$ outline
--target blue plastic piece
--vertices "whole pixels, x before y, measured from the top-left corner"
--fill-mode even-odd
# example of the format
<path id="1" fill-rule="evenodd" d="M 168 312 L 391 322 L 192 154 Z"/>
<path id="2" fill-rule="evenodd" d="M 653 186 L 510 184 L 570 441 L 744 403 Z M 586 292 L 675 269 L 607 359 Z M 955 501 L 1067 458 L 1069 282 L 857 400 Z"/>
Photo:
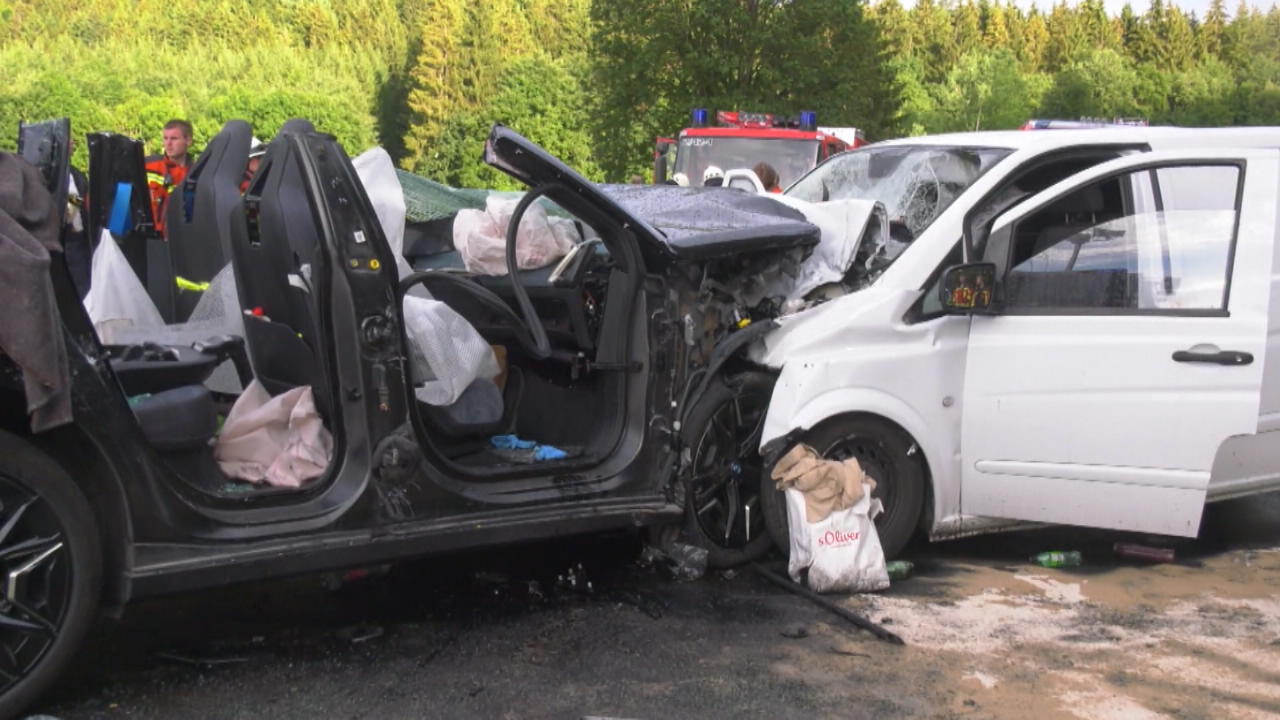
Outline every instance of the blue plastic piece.
<path id="1" fill-rule="evenodd" d="M 538 461 L 560 460 L 567 457 L 567 453 L 555 447 L 547 445 L 538 445 L 534 454 L 534 459 Z"/>
<path id="2" fill-rule="evenodd" d="M 523 440 L 512 434 L 492 436 L 490 442 L 493 447 L 501 449 L 530 449 L 535 448 L 536 444 L 534 441 Z"/>
<path id="3" fill-rule="evenodd" d="M 129 221 L 129 211 L 132 189 L 132 184 L 121 182 L 117 184 L 111 211 L 107 225 L 108 229 L 118 238 L 122 238 L 132 227 Z"/>

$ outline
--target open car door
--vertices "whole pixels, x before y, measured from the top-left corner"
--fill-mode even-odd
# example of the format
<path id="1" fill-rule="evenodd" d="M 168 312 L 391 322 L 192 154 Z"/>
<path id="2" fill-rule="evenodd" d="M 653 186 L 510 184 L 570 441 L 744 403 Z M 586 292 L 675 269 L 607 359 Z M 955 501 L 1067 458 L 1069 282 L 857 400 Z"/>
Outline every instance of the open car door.
<path id="1" fill-rule="evenodd" d="M 1215 150 L 1207 152 L 1159 152 L 1120 158 L 1080 173 L 1023 202 L 995 223 L 983 259 L 996 265 L 998 314 L 972 317 L 965 375 L 962 429 L 962 507 L 965 514 L 1190 536 L 1196 535 L 1214 460 L 1226 439 L 1258 432 L 1276 233 L 1278 154 L 1273 150 Z"/>

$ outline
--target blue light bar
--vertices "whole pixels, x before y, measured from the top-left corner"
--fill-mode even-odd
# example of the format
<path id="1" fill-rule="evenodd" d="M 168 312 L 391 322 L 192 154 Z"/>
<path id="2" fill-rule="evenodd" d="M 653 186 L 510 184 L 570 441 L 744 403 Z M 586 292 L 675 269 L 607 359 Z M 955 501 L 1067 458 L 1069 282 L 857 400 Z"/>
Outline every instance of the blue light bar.
<path id="1" fill-rule="evenodd" d="M 808 131 L 815 131 L 817 128 L 817 115 L 815 111 L 808 110 L 800 112 L 800 129 Z"/>
<path id="2" fill-rule="evenodd" d="M 692 127 L 704 127 L 708 124 L 709 112 L 707 108 L 696 108 L 692 110 Z"/>

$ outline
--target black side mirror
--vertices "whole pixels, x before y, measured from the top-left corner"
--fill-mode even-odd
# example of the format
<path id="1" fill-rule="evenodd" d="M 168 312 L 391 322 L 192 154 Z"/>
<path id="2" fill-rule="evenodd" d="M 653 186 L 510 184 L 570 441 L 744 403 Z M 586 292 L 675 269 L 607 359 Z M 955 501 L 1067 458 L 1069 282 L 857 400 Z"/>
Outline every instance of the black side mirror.
<path id="1" fill-rule="evenodd" d="M 940 300 L 945 311 L 951 314 L 986 313 L 993 312 L 996 267 L 993 263 L 972 263 L 950 267 L 945 271 L 940 288 Z"/>

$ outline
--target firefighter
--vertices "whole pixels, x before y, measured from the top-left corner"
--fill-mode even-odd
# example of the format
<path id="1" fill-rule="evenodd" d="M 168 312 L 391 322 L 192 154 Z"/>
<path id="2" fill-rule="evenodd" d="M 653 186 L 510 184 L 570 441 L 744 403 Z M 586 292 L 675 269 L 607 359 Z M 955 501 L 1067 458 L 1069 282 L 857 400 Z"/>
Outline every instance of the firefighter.
<path id="1" fill-rule="evenodd" d="M 181 184 L 192 164 L 193 160 L 189 152 L 193 132 L 191 124 L 184 120 L 174 119 L 165 124 L 163 131 L 163 154 L 147 157 L 146 164 L 147 179 L 151 194 L 152 207 L 156 230 L 163 233 L 165 213 L 169 197 L 174 188 Z"/>

